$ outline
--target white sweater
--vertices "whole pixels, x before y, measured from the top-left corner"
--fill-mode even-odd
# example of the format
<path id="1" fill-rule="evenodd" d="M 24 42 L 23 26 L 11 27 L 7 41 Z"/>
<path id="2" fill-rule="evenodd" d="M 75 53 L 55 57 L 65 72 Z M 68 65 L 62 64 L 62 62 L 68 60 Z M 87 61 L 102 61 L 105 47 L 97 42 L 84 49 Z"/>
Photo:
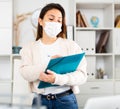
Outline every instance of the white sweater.
<path id="1" fill-rule="evenodd" d="M 40 82 L 38 78 L 39 78 L 40 72 L 44 72 L 46 68 L 49 61 L 49 56 L 57 55 L 64 56 L 80 53 L 82 52 L 81 49 L 74 41 L 66 39 L 58 38 L 53 44 L 47 45 L 44 44 L 39 40 L 28 44 L 23 47 L 20 52 L 21 57 L 21 61 L 20 72 L 24 79 L 28 81 L 30 83 L 30 87 L 32 92 L 40 93 L 44 93 L 45 91 L 45 89 L 39 89 L 37 88 L 39 83 Z M 75 93 L 79 93 L 78 85 L 84 84 L 85 83 L 87 79 L 87 75 L 86 68 L 87 65 L 85 57 L 84 57 L 77 69 L 76 71 L 62 75 L 58 74 L 56 74 L 55 81 L 56 82 L 52 83 L 61 86 L 65 87 L 64 88 L 68 86 L 72 87 L 73 92 Z"/>

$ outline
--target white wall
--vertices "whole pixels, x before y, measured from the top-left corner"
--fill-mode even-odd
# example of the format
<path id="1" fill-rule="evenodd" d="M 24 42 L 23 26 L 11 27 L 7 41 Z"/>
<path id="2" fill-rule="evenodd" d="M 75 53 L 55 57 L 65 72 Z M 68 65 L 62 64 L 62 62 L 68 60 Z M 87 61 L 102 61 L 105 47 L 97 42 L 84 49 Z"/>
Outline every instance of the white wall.
<path id="1" fill-rule="evenodd" d="M 59 3 L 64 7 L 66 14 L 66 24 L 69 25 L 73 25 L 74 20 L 73 22 L 73 20 L 74 16 L 73 18 L 74 7 L 71 6 L 74 4 L 70 3 L 74 1 L 72 0 L 14 0 L 14 5 L 13 10 L 14 8 L 13 12 L 14 10 L 14 22 L 16 18 L 16 15 L 26 14 L 27 13 L 32 12 L 37 9 L 40 8 L 44 7 L 44 5 L 48 4 L 46 3 L 54 2 Z M 19 28 L 20 32 L 19 35 L 20 39 L 19 37 L 20 42 L 19 45 L 22 46 L 27 42 L 29 42 L 35 39 L 34 35 L 33 30 L 36 31 L 36 29 L 32 26 L 31 21 L 31 16 L 28 16 L 28 18 L 21 22 L 19 26 Z"/>

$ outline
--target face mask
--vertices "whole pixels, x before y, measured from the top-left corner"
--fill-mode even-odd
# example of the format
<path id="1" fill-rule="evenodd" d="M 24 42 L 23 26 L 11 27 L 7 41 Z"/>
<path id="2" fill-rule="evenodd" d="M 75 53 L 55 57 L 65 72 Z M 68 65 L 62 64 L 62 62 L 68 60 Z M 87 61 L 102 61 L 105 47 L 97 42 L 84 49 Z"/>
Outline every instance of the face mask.
<path id="1" fill-rule="evenodd" d="M 43 28 L 46 34 L 50 37 L 55 37 L 61 32 L 61 28 L 62 24 L 57 22 L 45 22 L 45 27 Z"/>

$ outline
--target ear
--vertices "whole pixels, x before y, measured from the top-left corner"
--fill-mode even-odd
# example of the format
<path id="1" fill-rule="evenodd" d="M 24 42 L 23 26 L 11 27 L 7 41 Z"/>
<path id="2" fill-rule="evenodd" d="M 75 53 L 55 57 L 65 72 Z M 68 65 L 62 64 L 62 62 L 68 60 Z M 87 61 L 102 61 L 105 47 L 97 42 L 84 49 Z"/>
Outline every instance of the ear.
<path id="1" fill-rule="evenodd" d="M 38 18 L 38 21 L 41 27 L 43 24 L 42 19 L 40 18 Z"/>

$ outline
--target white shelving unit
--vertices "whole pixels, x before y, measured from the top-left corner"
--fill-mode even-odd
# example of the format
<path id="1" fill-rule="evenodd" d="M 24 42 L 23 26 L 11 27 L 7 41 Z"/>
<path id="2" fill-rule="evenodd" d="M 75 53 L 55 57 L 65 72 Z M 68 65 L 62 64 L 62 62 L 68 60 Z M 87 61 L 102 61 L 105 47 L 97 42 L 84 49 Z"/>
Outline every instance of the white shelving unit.
<path id="1" fill-rule="evenodd" d="M 39 7 L 38 3 L 42 4 L 41 3 L 45 4 L 51 2 L 55 2 L 59 3 L 65 7 L 67 21 L 67 25 L 69 25 L 74 28 L 74 39 L 86 53 L 86 57 L 88 64 L 88 79 L 87 83 L 81 86 L 80 85 L 81 93 L 77 96 L 79 107 L 81 109 L 83 109 L 85 103 L 88 98 L 93 97 L 111 95 L 120 94 L 120 46 L 119 42 L 120 38 L 119 36 L 120 32 L 120 28 L 115 28 L 114 26 L 114 22 L 117 15 L 120 15 L 120 0 L 101 0 L 96 2 L 96 0 L 65 0 L 67 1 L 61 0 L 62 1 L 56 0 L 45 0 L 44 2 L 38 1 L 36 0 L 36 3 L 33 8 L 29 6 L 26 9 L 26 5 L 24 6 L 21 0 L 0 0 L 0 13 L 2 14 L 0 18 L 0 31 L 1 35 L 0 40 L 1 41 L 0 48 L 0 97 L 0 103 L 4 102 L 11 103 L 20 103 L 21 101 L 15 98 L 17 94 L 18 95 L 24 94 L 25 91 L 25 95 L 29 93 L 27 92 L 25 88 L 26 86 L 22 86 L 23 82 L 26 84 L 24 80 L 22 80 L 24 79 L 17 77 L 21 75 L 17 75 L 19 71 L 17 70 L 19 66 L 20 58 L 19 54 L 12 54 L 12 45 L 14 45 L 13 28 L 13 16 L 15 17 L 17 14 L 26 13 L 30 11 L 31 12 Z M 106 48 L 107 52 L 105 53 L 96 53 L 96 45 L 100 37 L 100 34 L 104 31 L 108 31 L 110 35 L 107 43 Z M 79 9 L 84 14 L 89 25 L 88 27 L 76 27 L 76 13 Z M 93 27 L 90 21 L 90 20 L 92 16 L 98 16 L 99 18 L 99 23 L 98 27 Z M 97 70 L 101 69 L 100 68 L 105 72 L 104 78 L 102 78 L 98 79 L 98 75 Z M 27 23 L 28 27 L 33 26 L 28 24 Z M 21 92 L 21 88 L 25 89 L 25 90 L 22 91 Z M 28 23 L 29 19 L 25 21 Z M 24 26 L 25 25 L 21 24 L 21 29 L 23 25 Z M 2 96 L 5 95 L 9 95 L 5 97 Z M 32 3 L 35 3 L 35 1 L 33 0 Z M 30 102 L 26 100 L 26 103 Z M 30 34 L 26 34 L 26 36 L 29 35 Z M 25 31 L 21 34 L 25 33 Z M 14 14 L 13 12 L 14 9 Z M 20 87 L 17 86 L 19 85 Z"/>
<path id="2" fill-rule="evenodd" d="M 80 109 L 83 109 L 85 103 L 87 99 L 91 97 L 104 96 L 111 95 L 120 94 L 120 87 L 119 89 L 120 83 L 120 62 L 119 64 L 120 58 L 120 45 L 118 41 L 120 40 L 119 36 L 120 32 L 120 30 L 119 28 L 115 28 L 114 25 L 115 17 L 118 15 L 120 15 L 120 1 L 116 0 L 116 1 L 111 0 L 107 1 L 108 0 L 104 1 L 97 2 L 94 0 L 86 0 L 88 1 L 80 0 L 76 0 L 76 13 L 79 9 L 82 14 L 83 12 L 85 16 L 89 25 L 88 27 L 76 27 L 76 20 L 74 23 L 75 27 L 74 32 L 75 30 L 75 40 L 82 48 L 86 53 L 86 57 L 88 64 L 88 82 L 80 87 L 81 91 L 81 94 L 77 95 L 78 100 Z M 96 50 L 96 44 L 97 44 L 100 37 L 100 34 L 104 31 L 108 31 L 110 35 L 106 46 L 106 53 L 97 53 Z M 92 16 L 96 16 L 99 18 L 99 22 L 98 27 L 93 27 L 90 21 L 90 20 Z M 98 80 L 98 70 L 101 69 L 103 70 L 105 74 L 103 78 L 99 78 Z"/>
<path id="3" fill-rule="evenodd" d="M 13 28 L 12 30 L 12 25 L 13 17 L 12 19 L 13 11 L 12 0 L 0 0 L 0 14 L 1 12 L 0 21 L 0 36 L 1 34 L 0 39 L 1 42 L 0 47 L 0 103 L 11 103 L 12 87 L 12 74 L 11 63 L 12 65 L 11 61 L 12 45 L 12 34 Z"/>

